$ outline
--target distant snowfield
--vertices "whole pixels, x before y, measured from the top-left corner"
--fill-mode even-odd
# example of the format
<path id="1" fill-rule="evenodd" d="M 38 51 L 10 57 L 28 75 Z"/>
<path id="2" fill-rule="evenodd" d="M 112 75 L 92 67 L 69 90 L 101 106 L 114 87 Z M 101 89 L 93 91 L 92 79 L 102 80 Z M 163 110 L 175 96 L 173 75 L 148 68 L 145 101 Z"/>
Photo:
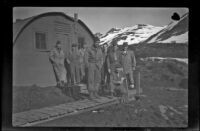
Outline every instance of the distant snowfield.
<path id="1" fill-rule="evenodd" d="M 145 40 L 152 35 L 156 33 L 164 28 L 165 28 L 165 26 L 163 27 L 157 27 L 150 25 L 146 25 L 142 27 L 142 28 L 137 25 L 134 25 L 136 26 L 121 28 L 123 29 L 119 28 L 113 28 L 117 30 L 112 32 L 111 32 L 106 35 L 108 36 L 103 37 L 99 40 L 101 40 L 100 46 L 101 45 L 105 43 L 108 43 L 109 45 L 110 41 L 111 43 L 113 39 L 119 37 L 119 35 L 123 35 L 120 37 L 127 36 L 127 37 L 124 41 L 123 39 L 119 40 L 117 44 L 120 45 L 124 44 L 122 43 L 127 41 L 128 45 L 134 44 L 138 44 L 140 42 Z M 125 34 L 127 33 L 133 33 L 131 34 Z"/>
<path id="2" fill-rule="evenodd" d="M 184 14 L 179 21 L 171 21 L 168 25 L 162 26 L 154 26 L 147 24 L 138 24 L 130 27 L 120 28 L 111 28 L 105 35 L 100 37 L 100 45 L 102 45 L 106 44 L 109 46 L 110 46 L 112 41 L 116 41 L 118 45 L 122 45 L 125 42 L 127 42 L 129 46 L 130 45 L 144 43 L 149 43 L 147 44 L 156 43 L 173 43 L 180 44 L 178 43 L 184 44 L 188 44 L 188 13 Z"/>
<path id="3" fill-rule="evenodd" d="M 162 60 L 160 61 L 165 60 L 175 60 L 188 64 L 188 58 L 179 58 L 165 57 L 147 57 L 145 58 L 140 58 L 140 60 L 145 61 L 150 60 L 154 61 L 155 60 Z"/>
<path id="4" fill-rule="evenodd" d="M 170 43 L 174 41 L 177 43 L 184 43 L 188 42 L 188 32 L 185 33 L 177 36 L 173 36 L 166 40 L 162 41 L 158 41 L 158 42 L 163 43 Z"/>
<path id="5" fill-rule="evenodd" d="M 172 35 L 172 36 L 164 40 L 157 39 L 159 38 L 159 37 L 169 31 L 172 31 L 175 27 L 176 26 L 182 22 L 182 20 L 183 20 L 189 16 L 187 15 L 183 16 L 179 21 L 173 21 L 162 30 L 155 36 L 148 41 L 147 43 L 174 43 L 172 42 L 179 43 L 187 43 L 188 41 L 188 31 L 180 35 L 174 35 L 175 31 Z"/>

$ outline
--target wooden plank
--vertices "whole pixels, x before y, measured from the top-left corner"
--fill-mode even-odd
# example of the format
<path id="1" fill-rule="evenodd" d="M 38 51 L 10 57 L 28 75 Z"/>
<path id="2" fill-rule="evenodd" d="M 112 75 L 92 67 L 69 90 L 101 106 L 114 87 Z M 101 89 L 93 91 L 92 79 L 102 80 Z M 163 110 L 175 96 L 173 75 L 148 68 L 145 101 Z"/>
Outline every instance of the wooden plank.
<path id="1" fill-rule="evenodd" d="M 66 104 L 67 107 L 71 107 L 72 108 L 77 109 L 81 107 L 81 102 L 77 101 L 78 102 L 70 103 Z M 84 103 L 88 105 L 86 106 L 94 106 L 98 104 L 94 101 L 88 100 L 88 102 Z M 84 101 L 83 100 L 83 102 L 84 102 Z"/>
<path id="2" fill-rule="evenodd" d="M 20 112 L 22 113 L 17 113 L 12 116 L 16 119 L 20 118 L 18 119 L 23 119 L 27 121 L 28 123 L 30 121 L 28 121 L 31 117 L 32 118 L 34 117 L 28 112 Z"/>
<path id="3" fill-rule="evenodd" d="M 54 110 L 60 114 L 58 115 L 62 115 L 68 112 L 66 109 L 60 108 L 58 107 L 60 106 L 53 106 L 55 107 L 51 107 L 51 109 L 56 109 Z"/>
<path id="4" fill-rule="evenodd" d="M 18 126 L 23 125 L 27 123 L 28 123 L 28 121 L 24 119 L 15 117 L 13 117 L 12 120 L 12 125 L 14 126 Z"/>
<path id="5" fill-rule="evenodd" d="M 28 112 L 24 112 L 16 114 L 15 115 L 14 117 L 16 117 L 16 120 L 18 118 L 26 120 L 28 122 L 33 122 L 41 119 L 40 118 L 39 116 L 35 114 L 30 111 L 26 111 Z"/>
<path id="6" fill-rule="evenodd" d="M 95 101 L 87 100 L 81 100 L 83 101 L 79 101 L 72 103 L 65 104 L 65 106 L 63 106 L 63 108 L 68 109 L 78 110 L 92 107 L 97 105 L 99 104 Z"/>
<path id="7" fill-rule="evenodd" d="M 79 105 L 78 109 L 77 107 L 78 110 L 88 108 L 95 105 L 96 104 L 92 101 L 88 100 L 83 100 L 85 101 L 81 101 L 78 103 Z"/>
<path id="8" fill-rule="evenodd" d="M 37 108 L 36 110 L 32 110 L 28 113 L 30 113 L 35 116 L 37 116 L 39 120 L 46 119 L 50 116 L 49 115 L 45 113 L 40 112 Z"/>
<path id="9" fill-rule="evenodd" d="M 47 108 L 43 108 L 40 110 L 39 111 L 39 112 L 47 114 L 51 117 L 59 115 L 61 113 L 54 111 L 56 110 L 48 107 Z"/>
<path id="10" fill-rule="evenodd" d="M 66 104 L 66 109 L 69 109 L 67 108 L 75 110 L 78 106 L 75 102 L 74 104 Z"/>
<path id="11" fill-rule="evenodd" d="M 98 105 L 98 103 L 94 101 L 89 100 L 83 103 L 85 108 L 86 108 L 89 107 L 87 108 L 92 107 Z"/>
<path id="12" fill-rule="evenodd" d="M 68 107 L 72 108 L 76 109 L 75 110 L 83 107 L 83 105 L 81 103 L 77 102 L 72 105 L 71 104 L 67 105 Z"/>
<path id="13" fill-rule="evenodd" d="M 117 98 L 114 97 L 114 98 L 100 97 L 96 99 L 94 99 L 94 101 L 96 105 L 104 103 L 113 101 L 117 99 Z"/>
<path id="14" fill-rule="evenodd" d="M 68 113 L 69 112 L 64 105 L 59 105 L 52 108 L 56 109 L 60 109 L 62 112 L 62 114 Z"/>
<path id="15" fill-rule="evenodd" d="M 65 110 L 65 112 L 69 113 L 74 111 L 75 109 L 75 108 L 68 105 L 64 105 L 57 107 L 60 108 L 64 110 Z"/>

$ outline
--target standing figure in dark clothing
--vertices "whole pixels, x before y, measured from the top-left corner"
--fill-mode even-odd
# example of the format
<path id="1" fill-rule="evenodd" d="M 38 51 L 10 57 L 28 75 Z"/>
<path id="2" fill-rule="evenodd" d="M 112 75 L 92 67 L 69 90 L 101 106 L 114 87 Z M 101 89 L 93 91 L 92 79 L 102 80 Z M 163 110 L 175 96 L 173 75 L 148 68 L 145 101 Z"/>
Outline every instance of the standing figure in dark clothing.
<path id="1" fill-rule="evenodd" d="M 79 57 L 77 48 L 77 44 L 73 44 L 72 46 L 72 50 L 69 55 L 70 71 L 71 69 L 70 73 L 71 71 L 70 75 L 71 73 L 71 84 L 78 84 L 80 81 L 79 65 Z"/>
<path id="2" fill-rule="evenodd" d="M 103 63 L 103 58 L 101 49 L 97 46 L 99 46 L 99 42 L 100 42 L 97 38 L 94 44 L 94 45 L 89 48 L 88 47 L 85 53 L 85 61 L 87 69 L 87 73 L 88 77 L 87 82 L 88 91 L 90 96 L 90 99 L 94 99 L 99 97 L 98 93 L 100 85 L 101 79 L 101 70 Z"/>
<path id="3" fill-rule="evenodd" d="M 120 64 L 120 59 L 119 61 L 120 53 L 118 50 L 118 47 L 116 42 L 114 42 L 112 46 L 112 48 L 110 48 L 110 49 L 107 56 L 107 65 L 109 76 L 109 78 L 110 76 L 109 81 L 112 75 L 113 76 L 115 74 L 116 66 L 119 66 Z M 110 80 L 109 83 L 111 82 Z"/>

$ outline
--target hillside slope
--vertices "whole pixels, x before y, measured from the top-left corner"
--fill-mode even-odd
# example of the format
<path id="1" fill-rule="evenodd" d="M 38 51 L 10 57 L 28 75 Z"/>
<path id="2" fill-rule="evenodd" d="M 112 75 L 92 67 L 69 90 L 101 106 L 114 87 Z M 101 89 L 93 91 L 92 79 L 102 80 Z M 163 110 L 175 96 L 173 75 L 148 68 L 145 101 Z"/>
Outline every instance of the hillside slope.
<path id="1" fill-rule="evenodd" d="M 170 23 L 167 27 L 161 30 L 147 39 L 148 40 L 142 41 L 145 43 L 188 43 L 188 26 L 189 16 L 187 12 L 185 15 L 183 15 L 179 21 L 174 21 Z"/>
<path id="2" fill-rule="evenodd" d="M 188 12 L 181 17 L 179 21 L 173 21 L 171 22 L 167 25 L 161 27 L 149 25 L 142 24 L 138 24 L 130 27 L 120 28 L 112 28 L 104 35 L 100 35 L 100 45 L 102 45 L 106 44 L 109 46 L 111 45 L 113 41 L 116 41 L 118 45 L 122 45 L 124 41 L 125 42 L 129 43 L 127 44 L 129 45 L 145 43 L 188 43 L 188 25 L 189 17 Z"/>

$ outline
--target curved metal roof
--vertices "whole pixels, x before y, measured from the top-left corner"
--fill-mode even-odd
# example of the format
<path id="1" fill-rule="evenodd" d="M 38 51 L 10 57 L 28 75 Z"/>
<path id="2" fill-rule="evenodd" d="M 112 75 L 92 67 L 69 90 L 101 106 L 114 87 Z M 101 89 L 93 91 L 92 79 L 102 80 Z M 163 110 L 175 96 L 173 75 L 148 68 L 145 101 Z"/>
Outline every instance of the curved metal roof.
<path id="1" fill-rule="evenodd" d="M 48 12 L 46 13 L 45 13 L 31 17 L 21 20 L 16 21 L 13 25 L 13 45 L 14 45 L 16 41 L 25 28 L 34 21 L 42 17 L 49 16 L 62 16 L 71 21 L 74 21 L 74 18 L 69 16 L 62 12 Z M 89 33 L 93 39 L 94 41 L 95 39 L 95 37 L 91 31 L 86 25 L 85 23 L 80 20 L 78 20 L 78 23 L 84 27 Z"/>

